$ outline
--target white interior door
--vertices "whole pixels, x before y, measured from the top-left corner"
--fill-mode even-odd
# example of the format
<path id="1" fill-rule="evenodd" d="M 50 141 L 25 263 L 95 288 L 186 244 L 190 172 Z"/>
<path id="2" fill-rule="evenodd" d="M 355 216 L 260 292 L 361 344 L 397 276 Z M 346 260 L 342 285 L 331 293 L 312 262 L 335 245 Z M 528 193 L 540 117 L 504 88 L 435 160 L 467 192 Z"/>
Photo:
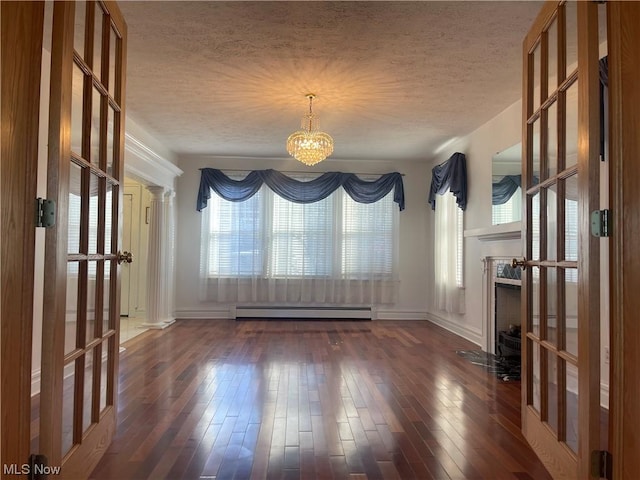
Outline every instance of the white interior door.
<path id="1" fill-rule="evenodd" d="M 123 223 L 122 246 L 123 251 L 132 252 L 132 242 L 133 220 L 133 195 L 129 193 L 124 193 L 123 198 Z M 121 273 L 121 289 L 120 316 L 129 316 L 131 312 L 131 263 L 123 263 Z"/>

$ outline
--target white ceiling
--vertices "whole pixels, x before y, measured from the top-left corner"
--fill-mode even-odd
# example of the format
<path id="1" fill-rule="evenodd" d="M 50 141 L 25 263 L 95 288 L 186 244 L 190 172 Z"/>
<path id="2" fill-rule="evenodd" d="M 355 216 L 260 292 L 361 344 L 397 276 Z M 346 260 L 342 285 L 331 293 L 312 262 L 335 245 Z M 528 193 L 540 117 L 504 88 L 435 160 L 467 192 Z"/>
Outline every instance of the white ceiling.
<path id="1" fill-rule="evenodd" d="M 305 93 L 315 92 L 314 112 L 320 117 L 320 127 L 335 139 L 334 159 L 429 160 L 438 146 L 447 140 L 467 134 L 517 100 L 521 94 L 522 42 L 542 3 L 538 2 L 124 2 L 119 3 L 128 24 L 127 113 L 177 154 L 262 157 L 287 157 L 285 142 L 288 135 L 299 128 L 301 116 L 309 109 Z"/>

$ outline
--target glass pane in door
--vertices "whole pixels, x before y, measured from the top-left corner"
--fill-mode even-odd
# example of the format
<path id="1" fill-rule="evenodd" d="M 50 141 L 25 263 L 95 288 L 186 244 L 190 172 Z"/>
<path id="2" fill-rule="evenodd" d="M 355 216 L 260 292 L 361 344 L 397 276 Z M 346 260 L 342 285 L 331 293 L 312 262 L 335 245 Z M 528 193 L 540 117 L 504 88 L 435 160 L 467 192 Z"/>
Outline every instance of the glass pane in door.
<path id="1" fill-rule="evenodd" d="M 547 319 L 546 340 L 554 344 L 554 346 L 557 342 L 558 330 L 558 296 L 557 273 L 556 268 L 550 267 L 545 269 L 546 275 L 546 283 L 547 303 L 546 307 L 547 311 Z"/>
<path id="2" fill-rule="evenodd" d="M 74 39 L 74 49 L 83 59 L 85 56 L 85 40 L 86 18 L 86 2 L 78 1 L 75 6 L 75 16 Z"/>
<path id="3" fill-rule="evenodd" d="M 557 119 L 558 113 L 557 104 L 555 101 L 547 110 L 547 146 L 546 150 L 547 152 L 548 174 L 549 177 L 555 176 L 558 172 L 558 139 L 557 130 L 558 126 Z"/>
<path id="4" fill-rule="evenodd" d="M 92 99 L 91 133 L 91 163 L 99 166 L 100 160 L 100 154 L 101 126 L 101 114 L 102 96 L 97 88 L 94 86 L 92 90 L 93 94 Z"/>
<path id="5" fill-rule="evenodd" d="M 565 331 L 565 335 L 566 341 L 565 350 L 573 355 L 578 356 L 578 270 L 574 268 L 567 268 L 565 271 L 564 285 L 565 293 L 565 320 L 566 324 Z"/>
<path id="6" fill-rule="evenodd" d="M 578 182 L 578 178 L 576 173 L 565 180 L 565 195 L 564 230 L 564 240 L 565 246 L 564 259 L 571 261 L 578 261 Z"/>
<path id="7" fill-rule="evenodd" d="M 83 96 L 85 75 L 81 69 L 74 62 L 72 81 L 72 96 L 71 119 L 71 151 L 80 156 L 82 156 L 83 117 Z"/>
<path id="8" fill-rule="evenodd" d="M 557 185 L 554 184 L 545 189 L 546 195 L 546 235 L 547 245 L 546 260 L 557 260 L 557 240 L 558 236 L 557 227 L 558 210 L 557 199 Z"/>
<path id="9" fill-rule="evenodd" d="M 107 180 L 106 185 L 105 206 L 104 229 L 105 227 L 104 248 L 104 253 L 107 254 L 113 253 L 112 248 L 112 238 L 113 230 L 112 226 L 113 220 L 113 184 Z"/>
<path id="10" fill-rule="evenodd" d="M 550 94 L 556 90 L 559 82 L 558 81 L 558 24 L 557 19 L 555 17 L 547 31 L 548 59 L 548 93 Z"/>
<path id="11" fill-rule="evenodd" d="M 532 165 L 531 170 L 532 174 L 531 185 L 536 185 L 540 182 L 541 176 L 540 141 L 540 134 L 541 130 L 540 123 L 540 119 L 537 119 L 532 126 Z"/>
<path id="12" fill-rule="evenodd" d="M 98 261 L 88 261 L 88 268 L 87 291 L 86 333 L 86 339 L 87 343 L 91 342 L 96 336 L 96 331 L 97 307 L 96 288 L 98 277 Z"/>
<path id="13" fill-rule="evenodd" d="M 108 91 L 112 98 L 115 98 L 116 84 L 116 56 L 118 44 L 118 37 L 116 33 L 113 28 L 110 28 L 110 36 L 109 43 L 110 41 L 109 52 L 109 68 Z"/>
<path id="14" fill-rule="evenodd" d="M 579 397 L 578 392 L 578 367 L 566 361 L 566 389 L 565 393 L 566 397 L 566 442 L 573 452 L 577 452 L 578 446 L 579 431 L 578 414 L 578 401 Z"/>
<path id="15" fill-rule="evenodd" d="M 89 207 L 88 230 L 88 254 L 96 254 L 98 250 L 99 200 L 99 177 L 93 173 L 91 173 L 89 179 Z"/>
<path id="16" fill-rule="evenodd" d="M 547 356 L 547 423 L 552 430 L 557 436 L 558 428 L 558 380 L 557 359 L 555 353 L 545 349 Z"/>
<path id="17" fill-rule="evenodd" d="M 77 343 L 78 315 L 78 283 L 79 267 L 78 262 L 68 262 L 67 267 L 67 283 L 66 292 L 67 296 L 66 300 L 64 332 L 65 339 L 64 342 L 64 351 L 65 355 L 75 350 Z"/>
<path id="18" fill-rule="evenodd" d="M 532 247 L 531 260 L 540 260 L 541 229 L 540 200 L 540 193 L 538 192 L 531 198 L 531 230 L 530 234 L 532 238 L 531 243 Z"/>
<path id="19" fill-rule="evenodd" d="M 84 356 L 84 387 L 83 402 L 82 425 L 82 431 L 85 432 L 92 422 L 92 403 L 93 381 L 94 359 L 94 349 L 90 349 Z"/>
<path id="20" fill-rule="evenodd" d="M 111 276 L 112 266 L 112 262 L 108 260 L 104 262 L 104 275 L 103 294 L 104 298 L 103 303 L 103 311 L 102 320 L 103 324 L 102 329 L 103 335 L 107 333 L 110 328 L 113 328 L 110 323 L 110 309 L 111 293 L 112 281 Z"/>
<path id="21" fill-rule="evenodd" d="M 99 79 L 101 78 L 102 66 L 102 53 L 104 13 L 99 2 L 95 2 L 94 21 L 94 37 L 92 70 L 95 76 Z"/>
<path id="22" fill-rule="evenodd" d="M 533 61 L 533 110 L 536 111 L 541 104 L 541 47 L 540 43 L 538 43 L 534 50 L 532 57 Z"/>
<path id="23" fill-rule="evenodd" d="M 113 107 L 110 104 L 107 109 L 107 127 L 106 134 L 107 138 L 106 159 L 106 173 L 113 176 L 114 150 L 115 127 L 114 120 L 115 116 Z"/>
<path id="24" fill-rule="evenodd" d="M 82 191 L 81 193 L 82 175 L 82 168 L 72 162 L 70 166 L 68 217 L 68 241 L 67 250 L 69 254 L 80 253 L 80 234 Z"/>
<path id="25" fill-rule="evenodd" d="M 74 443 L 74 437 L 73 433 L 74 427 L 75 386 L 75 362 L 71 362 L 65 366 L 63 375 L 62 408 L 62 436 L 61 440 L 62 452 L 63 456 L 70 450 Z"/>
<path id="26" fill-rule="evenodd" d="M 541 410 L 541 388 L 540 384 L 541 382 L 540 359 L 540 345 L 536 342 L 529 340 L 529 344 L 532 349 L 532 355 L 533 361 L 531 374 L 533 401 L 533 408 L 539 413 Z"/>
<path id="27" fill-rule="evenodd" d="M 531 311 L 532 309 L 530 330 L 536 337 L 540 336 L 540 267 L 531 267 L 531 282 L 532 286 Z"/>
<path id="28" fill-rule="evenodd" d="M 577 164 L 578 146 L 578 96 L 579 80 L 577 80 L 566 90 L 566 119 L 565 123 L 566 133 L 565 149 L 566 153 L 565 168 L 573 166 Z"/>
<path id="29" fill-rule="evenodd" d="M 564 4 L 566 24 L 566 65 L 565 78 L 577 69 L 578 55 L 578 31 L 577 2 L 567 2 Z"/>
<path id="30" fill-rule="evenodd" d="M 102 356 L 100 375 L 100 401 L 99 410 L 101 414 L 106 407 L 107 405 L 107 395 L 108 373 L 108 367 L 106 350 Z M 103 344 L 103 348 L 106 348 L 107 344 Z"/>

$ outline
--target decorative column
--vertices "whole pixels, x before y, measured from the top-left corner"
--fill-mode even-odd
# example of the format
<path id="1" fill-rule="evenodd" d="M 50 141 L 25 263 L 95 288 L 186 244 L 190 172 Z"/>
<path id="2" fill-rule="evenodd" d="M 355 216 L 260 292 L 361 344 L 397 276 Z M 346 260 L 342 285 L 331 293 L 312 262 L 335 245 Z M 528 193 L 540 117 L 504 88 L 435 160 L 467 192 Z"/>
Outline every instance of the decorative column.
<path id="1" fill-rule="evenodd" d="M 165 279 L 165 293 L 163 296 L 163 304 L 162 317 L 165 323 L 172 324 L 175 320 L 174 309 L 175 287 L 175 208 L 173 199 L 175 198 L 175 191 L 168 191 L 165 195 L 165 222 L 165 246 L 166 246 L 163 257 L 165 261 L 165 269 L 164 273 Z"/>
<path id="2" fill-rule="evenodd" d="M 143 324 L 144 327 L 154 329 L 162 329 L 172 324 L 175 320 L 168 317 L 166 310 L 166 297 L 172 293 L 167 291 L 167 217 L 168 203 L 165 196 L 166 191 L 164 187 L 153 186 L 148 188 L 151 194 L 148 255 L 147 296 L 147 322 Z"/>

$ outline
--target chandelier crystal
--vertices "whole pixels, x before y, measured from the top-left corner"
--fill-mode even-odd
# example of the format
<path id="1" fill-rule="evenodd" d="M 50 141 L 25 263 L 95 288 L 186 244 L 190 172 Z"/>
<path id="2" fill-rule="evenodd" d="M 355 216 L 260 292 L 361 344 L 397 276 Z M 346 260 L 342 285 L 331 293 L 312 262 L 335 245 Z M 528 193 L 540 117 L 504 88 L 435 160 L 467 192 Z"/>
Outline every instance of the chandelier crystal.
<path id="1" fill-rule="evenodd" d="M 309 99 L 309 113 L 302 118 L 301 129 L 291 134 L 288 138 L 286 144 L 287 150 L 289 154 L 299 161 L 309 166 L 317 164 L 323 160 L 333 152 L 333 138 L 328 134 L 318 130 L 318 117 L 313 114 L 312 109 L 312 102 L 316 95 L 310 93 L 305 96 Z"/>

